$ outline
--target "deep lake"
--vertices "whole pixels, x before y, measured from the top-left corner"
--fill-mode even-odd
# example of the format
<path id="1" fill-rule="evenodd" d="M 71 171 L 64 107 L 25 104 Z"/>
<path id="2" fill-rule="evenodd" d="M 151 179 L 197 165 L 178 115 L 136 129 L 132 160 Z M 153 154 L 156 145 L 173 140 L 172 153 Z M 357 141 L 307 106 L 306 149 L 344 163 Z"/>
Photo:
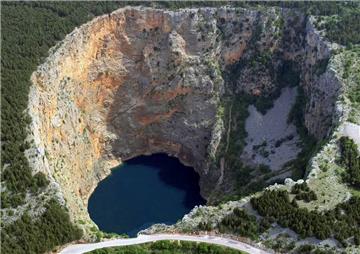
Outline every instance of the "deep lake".
<path id="1" fill-rule="evenodd" d="M 197 173 L 191 167 L 187 167 L 180 163 L 178 159 L 170 157 L 165 154 L 155 154 L 148 156 L 140 156 L 127 161 L 112 171 L 111 175 L 100 182 L 90 197 L 88 205 L 88 210 L 91 218 L 98 226 L 102 231 L 111 233 L 126 234 L 133 238 L 140 231 L 156 223 L 174 224 L 195 206 L 205 204 L 205 200 L 201 197 L 198 183 L 199 177 Z"/>

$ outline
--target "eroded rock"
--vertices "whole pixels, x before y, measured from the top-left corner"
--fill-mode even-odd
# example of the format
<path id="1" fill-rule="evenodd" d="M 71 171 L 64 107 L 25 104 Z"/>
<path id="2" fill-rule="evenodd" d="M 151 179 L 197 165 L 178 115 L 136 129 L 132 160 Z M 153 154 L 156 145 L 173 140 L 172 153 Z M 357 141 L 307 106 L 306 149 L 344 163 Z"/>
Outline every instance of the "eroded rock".
<path id="1" fill-rule="evenodd" d="M 331 125 L 329 118 L 340 86 L 329 70 L 318 75 L 313 70 L 315 65 L 328 57 L 330 50 L 303 14 L 271 8 L 262 11 L 230 8 L 207 8 L 172 11 L 138 7 L 120 9 L 110 14 L 99 17 L 74 30 L 37 70 L 32 76 L 33 85 L 30 92 L 29 112 L 33 120 L 31 127 L 36 147 L 41 153 L 30 163 L 54 178 L 69 208 L 72 219 L 89 219 L 87 212 L 87 200 L 99 181 L 110 173 L 110 169 L 124 160 L 143 154 L 162 152 L 178 157 L 184 164 L 193 166 L 200 176 L 201 193 L 206 199 L 215 191 L 230 189 L 236 179 L 217 180 L 225 174 L 220 170 L 209 170 L 210 164 L 214 162 L 218 146 L 226 130 L 219 111 L 223 94 L 235 94 L 243 92 L 256 96 L 272 93 L 277 89 L 278 72 L 286 61 L 293 61 L 301 75 L 301 83 L 310 99 L 310 103 L 306 107 L 306 125 L 311 133 L 320 138 L 325 136 Z M 239 70 L 233 78 L 222 74 L 235 69 Z M 227 171 L 235 169 L 224 167 L 226 179 Z M 219 183 L 223 187 L 215 188 Z"/>

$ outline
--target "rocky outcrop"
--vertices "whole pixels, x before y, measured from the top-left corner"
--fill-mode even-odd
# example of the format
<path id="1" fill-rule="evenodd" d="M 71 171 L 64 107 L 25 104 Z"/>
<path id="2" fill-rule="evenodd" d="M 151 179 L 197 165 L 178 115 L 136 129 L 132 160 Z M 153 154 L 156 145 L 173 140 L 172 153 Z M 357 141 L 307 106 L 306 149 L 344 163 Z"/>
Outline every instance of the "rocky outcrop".
<path id="1" fill-rule="evenodd" d="M 323 57 L 308 56 L 313 48 L 319 47 L 322 53 L 322 41 L 313 39 L 312 31 L 304 26 L 306 19 L 302 14 L 271 8 L 264 10 L 252 10 L 228 8 L 218 8 L 186 9 L 175 12 L 148 8 L 125 8 L 100 17 L 74 30 L 51 54 L 32 76 L 29 109 L 33 122 L 31 128 L 38 154 L 30 160 L 34 167 L 39 167 L 58 183 L 73 219 L 88 220 L 87 200 L 99 181 L 109 174 L 111 168 L 126 160 L 138 155 L 164 152 L 177 157 L 185 164 L 190 165 L 199 173 L 202 195 L 207 199 L 222 174 L 219 170 L 208 170 L 222 135 L 225 131 L 223 121 L 219 115 L 220 101 L 224 93 L 230 94 L 244 92 L 257 96 L 273 92 L 278 87 L 277 77 L 285 62 L 292 61 L 300 65 L 311 61 L 315 63 Z M 318 120 L 333 100 L 334 92 L 324 93 L 325 104 L 314 95 L 315 91 L 324 91 L 329 78 L 321 78 L 324 82 L 316 82 L 312 72 L 303 69 L 303 84 L 311 99 L 307 109 L 306 123 L 312 133 L 321 138 L 327 131 L 328 125 Z M 237 73 L 231 78 L 223 73 Z M 305 59 L 300 56 L 307 51 Z"/>
<path id="2" fill-rule="evenodd" d="M 306 106 L 305 124 L 311 134 L 318 138 L 323 138 L 329 135 L 333 125 L 338 122 L 339 115 L 336 112 L 336 101 L 341 92 L 342 84 L 335 70 L 327 65 L 331 56 L 331 50 L 336 46 L 325 40 L 316 29 L 314 25 L 314 19 L 310 18 L 306 25 L 306 40 L 303 63 L 301 73 L 301 79 L 308 102 Z"/>

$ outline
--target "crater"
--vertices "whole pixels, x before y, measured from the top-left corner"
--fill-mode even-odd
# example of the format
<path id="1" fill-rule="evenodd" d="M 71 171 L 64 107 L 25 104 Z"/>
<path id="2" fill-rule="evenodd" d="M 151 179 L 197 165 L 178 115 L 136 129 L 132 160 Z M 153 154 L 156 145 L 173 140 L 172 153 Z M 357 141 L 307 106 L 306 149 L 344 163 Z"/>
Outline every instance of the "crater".
<path id="1" fill-rule="evenodd" d="M 298 126 L 285 120 L 292 105 L 296 89 L 300 89 L 303 95 L 296 124 L 302 126 L 302 133 L 320 141 L 330 133 L 335 111 L 335 102 L 341 87 L 333 72 L 325 67 L 330 54 L 328 45 L 315 29 L 310 18 L 299 12 L 280 8 L 248 9 L 223 7 L 219 8 L 184 9 L 176 11 L 138 7 L 127 7 L 97 18 L 77 28 L 51 50 L 48 58 L 33 74 L 29 102 L 29 113 L 32 118 L 31 133 L 36 148 L 29 159 L 33 168 L 43 170 L 58 190 L 59 198 L 64 200 L 74 221 L 91 221 L 87 210 L 89 197 L 100 181 L 110 174 L 111 169 L 126 161 L 138 156 L 162 153 L 178 158 L 182 164 L 192 167 L 200 175 L 200 193 L 211 205 L 234 195 L 238 197 L 257 186 L 269 184 L 271 179 L 282 179 L 291 175 L 293 159 L 305 148 L 302 142 L 295 148 L 291 143 L 299 140 Z M 265 162 L 258 153 L 244 160 L 244 155 L 253 151 L 253 147 L 258 146 L 263 137 L 269 145 L 278 146 L 279 151 L 269 155 Z M 270 128 L 262 127 L 255 121 L 257 117 L 266 123 Z M 282 148 L 292 146 L 291 154 L 282 153 Z M 283 100 L 283 93 L 291 93 L 291 99 Z M 262 164 L 267 165 L 272 170 L 258 170 Z M 280 115 L 278 121 L 274 122 L 272 114 Z M 265 134 L 266 130 L 273 130 L 270 135 Z M 278 140 L 284 140 L 279 146 Z M 295 136 L 290 141 L 289 135 Z"/>
<path id="2" fill-rule="evenodd" d="M 88 208 L 91 219 L 97 224 L 102 231 L 110 233 L 126 234 L 132 238 L 140 231 L 147 228 L 156 223 L 174 224 L 193 208 L 197 205 L 205 205 L 205 200 L 200 196 L 199 177 L 191 167 L 187 167 L 181 164 L 176 158 L 172 158 L 164 154 L 156 154 L 149 156 L 140 156 L 127 161 L 117 168 L 113 169 L 111 175 L 101 181 L 94 191 L 90 196 Z"/>

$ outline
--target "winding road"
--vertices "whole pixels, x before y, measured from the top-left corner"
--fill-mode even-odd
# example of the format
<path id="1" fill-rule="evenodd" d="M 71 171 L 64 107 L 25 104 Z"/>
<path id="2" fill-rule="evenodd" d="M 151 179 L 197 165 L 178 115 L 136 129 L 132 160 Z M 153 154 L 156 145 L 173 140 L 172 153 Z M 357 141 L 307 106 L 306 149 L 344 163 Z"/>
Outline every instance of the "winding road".
<path id="1" fill-rule="evenodd" d="M 70 245 L 63 249 L 59 254 L 79 254 L 88 252 L 93 250 L 98 249 L 109 247 L 124 246 L 133 245 L 163 240 L 176 240 L 198 242 L 221 245 L 222 246 L 231 248 L 253 254 L 265 254 L 270 253 L 263 250 L 242 242 L 231 239 L 214 236 L 195 236 L 175 234 L 157 234 L 155 235 L 140 235 L 136 238 L 118 239 L 103 241 L 103 242 L 84 244 L 78 244 Z"/>

